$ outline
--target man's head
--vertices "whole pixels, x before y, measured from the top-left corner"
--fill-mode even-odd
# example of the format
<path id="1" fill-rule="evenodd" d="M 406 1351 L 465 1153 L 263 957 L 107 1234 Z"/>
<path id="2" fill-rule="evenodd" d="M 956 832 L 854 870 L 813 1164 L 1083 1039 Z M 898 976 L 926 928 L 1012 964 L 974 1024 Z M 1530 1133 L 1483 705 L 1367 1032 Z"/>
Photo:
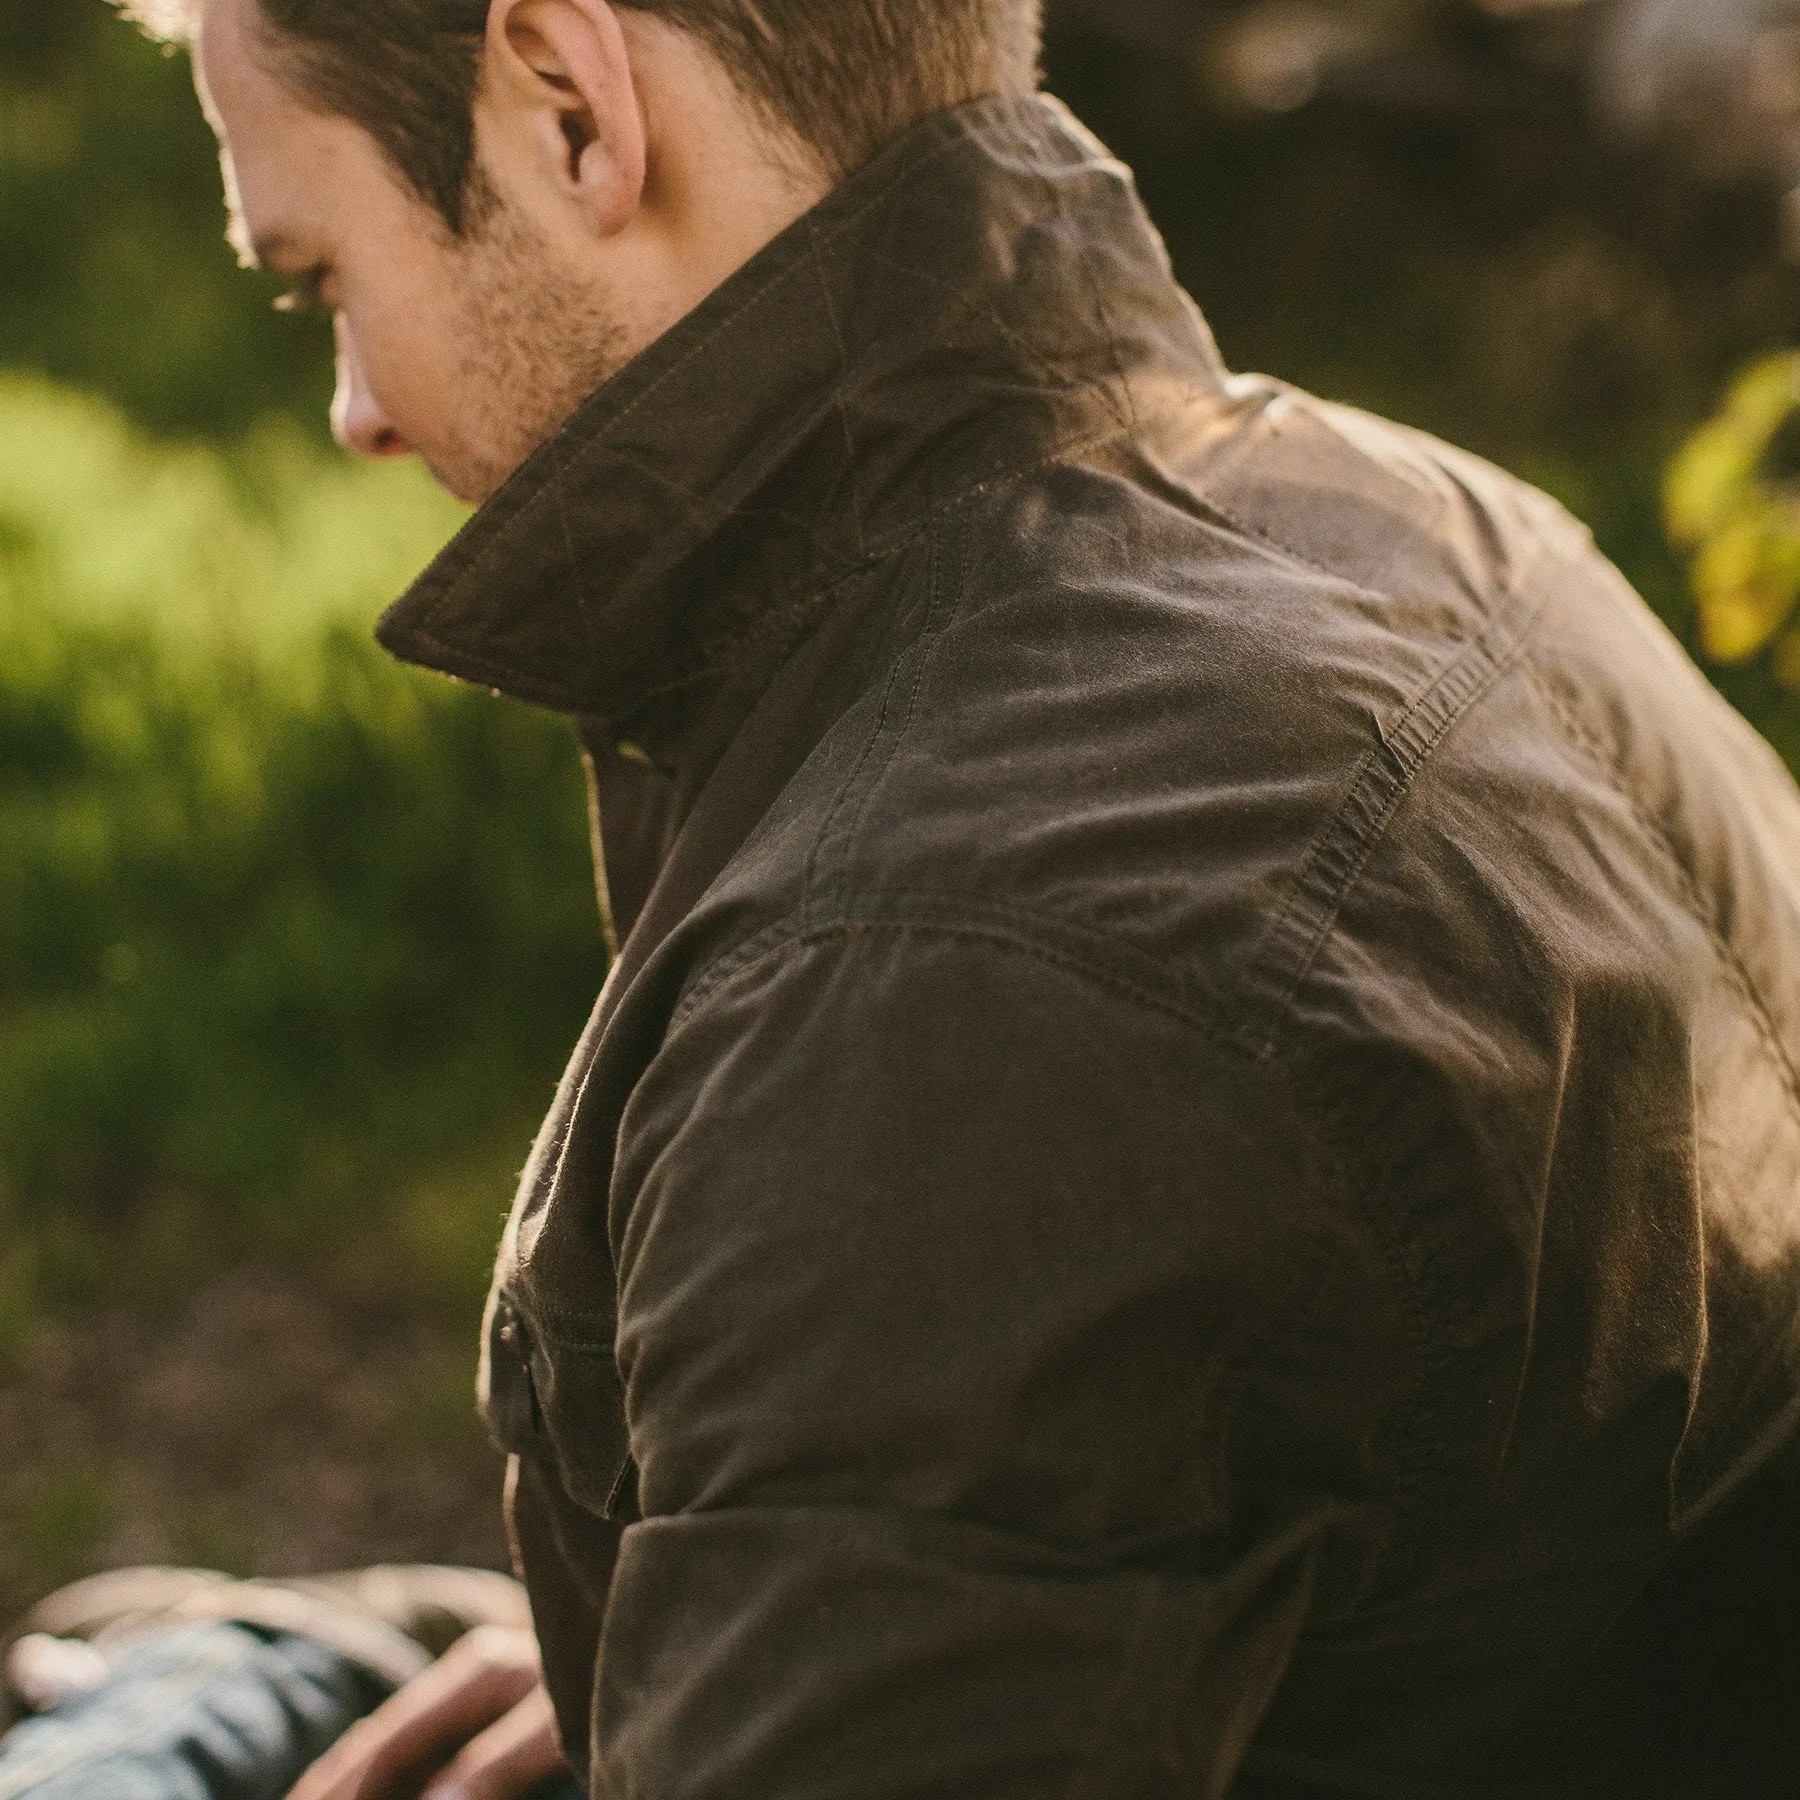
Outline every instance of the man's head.
<path id="1" fill-rule="evenodd" d="M 121 0 L 153 30 L 192 41 L 203 94 L 221 138 L 239 245 L 335 314 L 339 337 L 338 433 L 365 454 L 419 450 L 453 492 L 481 500 L 605 377 L 650 342 L 849 171 L 927 112 L 990 92 L 1027 91 L 1035 82 L 1040 0 L 484 0 Z"/>

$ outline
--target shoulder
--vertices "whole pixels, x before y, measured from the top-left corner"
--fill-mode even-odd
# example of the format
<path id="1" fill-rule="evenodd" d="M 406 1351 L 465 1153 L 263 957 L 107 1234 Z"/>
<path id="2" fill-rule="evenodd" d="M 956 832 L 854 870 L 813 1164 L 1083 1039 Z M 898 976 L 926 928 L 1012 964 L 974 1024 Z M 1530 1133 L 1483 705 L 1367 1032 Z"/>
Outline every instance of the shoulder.
<path id="1" fill-rule="evenodd" d="M 801 848 L 809 914 L 924 900 L 1007 910 L 1168 965 L 1222 1006 L 1313 855 L 1379 760 L 1438 727 L 1446 710 L 1462 719 L 1484 696 L 1465 690 L 1530 632 L 1528 576 L 1553 543 L 1596 584 L 1602 565 L 1570 520 L 1495 472 L 1438 461 L 1410 435 L 1283 396 L 1124 440 L 1038 469 L 949 509 L 910 563 L 914 631 L 862 702 L 847 713 L 791 790 L 762 870 L 793 876 Z M 1426 776 L 1423 753 L 1403 771 L 1409 789 Z"/>
<path id="2" fill-rule="evenodd" d="M 1244 383 L 1221 409 L 1173 419 L 967 498 L 942 514 L 906 562 L 908 623 L 881 672 L 810 757 L 723 884 L 736 936 L 880 917 L 982 918 L 1136 980 L 1264 1055 L 1316 1017 L 1295 1002 L 1334 949 L 1393 991 L 1415 978 L 1418 946 L 1443 938 L 1523 968 L 1559 954 L 1570 908 L 1591 918 L 1629 904 L 1572 854 L 1602 821 L 1663 805 L 1671 766 L 1742 765 L 1779 815 L 1792 786 L 1710 695 L 1699 677 L 1567 514 L 1505 474 L 1413 433 L 1261 383 Z M 1685 804 L 1720 827 L 1717 791 L 1745 779 L 1692 774 Z M 1482 1003 L 1516 1005 L 1524 978 L 1488 984 Z M 1614 752 L 1602 773 L 1592 739 Z"/>

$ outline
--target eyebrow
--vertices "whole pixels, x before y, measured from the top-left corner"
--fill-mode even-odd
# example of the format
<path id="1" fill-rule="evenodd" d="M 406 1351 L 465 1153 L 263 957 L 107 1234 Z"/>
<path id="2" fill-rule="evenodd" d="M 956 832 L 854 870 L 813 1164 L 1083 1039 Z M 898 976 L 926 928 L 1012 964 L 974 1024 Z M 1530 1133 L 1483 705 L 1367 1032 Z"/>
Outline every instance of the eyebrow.
<path id="1" fill-rule="evenodd" d="M 293 260 L 293 241 L 279 229 L 252 237 L 244 233 L 250 256 L 250 266 L 264 270 L 272 269 L 284 259 Z"/>
<path id="2" fill-rule="evenodd" d="M 297 255 L 294 240 L 282 227 L 277 226 L 253 235 L 239 203 L 233 194 L 228 207 L 226 239 L 237 253 L 241 267 L 268 272 L 275 269 L 283 260 L 294 261 L 305 260 Z"/>

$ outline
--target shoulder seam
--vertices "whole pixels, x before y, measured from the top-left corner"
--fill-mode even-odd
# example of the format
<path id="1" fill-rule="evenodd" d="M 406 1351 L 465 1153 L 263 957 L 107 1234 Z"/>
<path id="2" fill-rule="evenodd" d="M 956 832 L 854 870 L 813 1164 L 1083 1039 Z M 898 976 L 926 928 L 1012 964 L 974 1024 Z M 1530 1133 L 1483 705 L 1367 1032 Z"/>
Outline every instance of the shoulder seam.
<path id="1" fill-rule="evenodd" d="M 1147 957 L 1134 957 L 1109 941 L 1104 952 L 1078 928 L 1021 908 L 975 903 L 960 894 L 905 892 L 871 897 L 822 915 L 792 914 L 724 950 L 701 969 L 674 1007 L 667 1029 L 674 1031 L 728 981 L 790 949 L 863 934 L 917 932 L 979 940 L 1086 978 L 1128 1000 L 1185 1025 L 1242 1057 L 1242 1035 L 1176 971 Z M 1129 961 L 1139 964 L 1134 970 L 1120 965 Z"/>
<path id="2" fill-rule="evenodd" d="M 1501 595 L 1494 614 L 1396 721 L 1373 720 L 1377 741 L 1359 764 L 1346 797 L 1314 843 L 1293 882 L 1286 901 L 1263 936 L 1244 976 L 1245 997 L 1259 1000 L 1257 1023 L 1246 1026 L 1244 1048 L 1261 1059 L 1271 1056 L 1298 995 L 1336 925 L 1343 906 L 1421 770 L 1452 729 L 1527 654 L 1531 630 L 1548 597 L 1525 592 L 1542 554 L 1542 547 Z"/>

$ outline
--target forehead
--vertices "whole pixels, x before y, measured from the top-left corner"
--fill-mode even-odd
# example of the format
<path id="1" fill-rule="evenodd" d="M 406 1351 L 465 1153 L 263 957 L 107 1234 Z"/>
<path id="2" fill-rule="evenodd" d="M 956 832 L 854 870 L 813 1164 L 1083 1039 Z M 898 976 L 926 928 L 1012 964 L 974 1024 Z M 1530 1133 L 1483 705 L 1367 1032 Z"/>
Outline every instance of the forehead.
<path id="1" fill-rule="evenodd" d="M 196 78 L 203 104 L 220 141 L 232 238 L 240 253 L 261 261 L 283 261 L 292 241 L 316 232 L 340 199 L 345 182 L 380 177 L 373 145 L 357 143 L 364 135 L 347 121 L 323 115 L 301 104 L 272 71 L 272 56 L 255 11 L 255 0 L 205 0 L 193 40 Z"/>
<path id="2" fill-rule="evenodd" d="M 271 70 L 271 57 L 253 0 L 206 0 L 197 12 L 192 39 L 196 76 L 204 105 L 223 137 L 264 116 L 300 110 Z"/>

